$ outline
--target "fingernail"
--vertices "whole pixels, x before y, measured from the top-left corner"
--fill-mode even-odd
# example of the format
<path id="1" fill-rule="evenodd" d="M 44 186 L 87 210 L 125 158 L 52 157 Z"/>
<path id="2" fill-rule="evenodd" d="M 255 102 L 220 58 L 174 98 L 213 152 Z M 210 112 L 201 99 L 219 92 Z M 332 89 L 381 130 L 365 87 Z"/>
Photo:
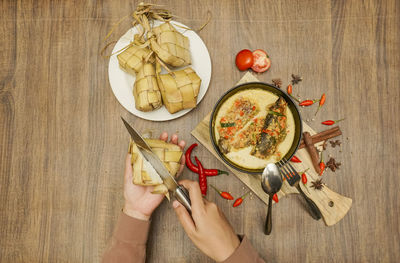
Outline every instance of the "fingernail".
<path id="1" fill-rule="evenodd" d="M 180 204 L 177 200 L 174 200 L 172 204 L 173 206 L 173 208 L 177 208 L 181 205 Z"/>

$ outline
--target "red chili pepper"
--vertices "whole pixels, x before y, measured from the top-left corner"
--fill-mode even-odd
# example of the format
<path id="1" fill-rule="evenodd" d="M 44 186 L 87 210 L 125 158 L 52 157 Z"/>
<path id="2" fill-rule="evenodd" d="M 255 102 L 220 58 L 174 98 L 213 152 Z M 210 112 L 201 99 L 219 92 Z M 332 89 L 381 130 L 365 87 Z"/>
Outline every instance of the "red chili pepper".
<path id="1" fill-rule="evenodd" d="M 278 203 L 279 201 L 277 194 L 274 194 L 273 196 L 273 200 L 276 202 L 274 203 Z"/>
<path id="2" fill-rule="evenodd" d="M 287 88 L 287 92 L 290 96 L 292 93 L 293 89 L 291 88 L 293 88 L 291 84 L 289 84 Z"/>
<path id="3" fill-rule="evenodd" d="M 307 183 L 307 177 L 305 173 L 304 173 L 300 176 L 302 176 L 302 183 L 305 184 Z"/>
<path id="4" fill-rule="evenodd" d="M 323 93 L 320 100 L 319 105 L 320 107 L 323 106 L 326 100 L 326 95 L 327 94 Z"/>
<path id="5" fill-rule="evenodd" d="M 230 193 L 223 191 L 221 191 L 212 185 L 210 183 L 210 186 L 216 190 L 220 195 L 223 198 L 229 200 L 233 200 L 234 198 Z"/>
<path id="6" fill-rule="evenodd" d="M 299 106 L 310 106 L 314 104 L 317 100 L 305 100 L 301 102 L 300 101 Z"/>
<path id="7" fill-rule="evenodd" d="M 334 120 L 330 120 L 324 121 L 320 124 L 328 125 L 329 126 L 337 123 L 345 119 L 343 118 L 344 119 Z"/>
<path id="8" fill-rule="evenodd" d="M 293 155 L 293 156 L 290 160 L 291 162 L 300 163 L 302 162 L 297 156 Z"/>
<path id="9" fill-rule="evenodd" d="M 199 171 L 199 168 L 192 162 L 191 157 L 192 150 L 199 144 L 195 143 L 194 143 L 186 150 L 185 154 L 185 158 L 186 166 L 192 171 L 196 173 L 200 172 Z M 227 175 L 229 174 L 225 171 L 217 169 L 204 169 L 204 172 L 206 176 L 216 176 L 222 174 L 227 174 Z"/>
<path id="10" fill-rule="evenodd" d="M 301 102 L 297 99 L 297 98 L 292 95 L 293 91 L 293 87 L 290 83 L 287 88 L 287 91 L 288 95 L 299 103 Z"/>
<path id="11" fill-rule="evenodd" d="M 246 194 L 236 199 L 234 203 L 233 202 L 233 207 L 237 207 L 237 206 L 241 205 L 244 199 L 250 192 L 247 192 Z"/>
<path id="12" fill-rule="evenodd" d="M 310 169 L 308 168 L 299 174 L 301 174 L 302 183 L 305 184 L 307 183 L 307 179 L 306 172 Z"/>
<path id="13" fill-rule="evenodd" d="M 321 160 L 319 164 L 320 171 L 319 176 L 322 176 L 323 172 L 324 174 L 325 167 L 325 163 L 323 161 L 323 153 L 321 153 Z"/>
<path id="14" fill-rule="evenodd" d="M 320 100 L 319 105 L 315 114 L 315 116 L 316 116 L 320 108 L 324 105 L 326 98 L 326 97 L 325 93 L 323 93 Z"/>
<path id="15" fill-rule="evenodd" d="M 195 160 L 198 166 L 199 170 L 198 175 L 199 173 L 199 182 L 200 188 L 202 195 L 206 195 L 207 193 L 207 181 L 206 176 L 204 172 L 204 169 L 201 163 L 198 159 L 196 155 L 195 157 Z"/>

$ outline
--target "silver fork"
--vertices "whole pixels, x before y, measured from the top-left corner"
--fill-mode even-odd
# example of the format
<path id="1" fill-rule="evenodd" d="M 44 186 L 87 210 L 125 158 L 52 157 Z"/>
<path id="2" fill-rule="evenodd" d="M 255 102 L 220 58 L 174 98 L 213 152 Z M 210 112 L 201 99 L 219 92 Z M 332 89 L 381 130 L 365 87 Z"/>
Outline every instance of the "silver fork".
<path id="1" fill-rule="evenodd" d="M 310 209 L 310 215 L 316 220 L 318 220 L 322 218 L 322 214 L 321 214 L 320 210 L 312 200 L 308 197 L 305 194 L 302 190 L 299 184 L 300 178 L 299 174 L 297 172 L 289 162 L 284 158 L 282 160 L 278 162 L 278 166 L 281 173 L 286 179 L 288 182 L 290 186 L 294 186 L 299 192 L 303 198 L 304 198 Z"/>

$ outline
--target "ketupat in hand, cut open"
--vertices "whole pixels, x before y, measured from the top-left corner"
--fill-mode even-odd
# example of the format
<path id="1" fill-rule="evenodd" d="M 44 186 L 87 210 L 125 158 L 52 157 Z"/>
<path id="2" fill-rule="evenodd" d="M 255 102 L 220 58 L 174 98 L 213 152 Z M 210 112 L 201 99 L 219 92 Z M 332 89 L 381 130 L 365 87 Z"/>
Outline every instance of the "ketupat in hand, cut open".
<path id="1" fill-rule="evenodd" d="M 138 185 L 149 186 L 154 186 L 152 193 L 157 194 L 165 194 L 169 200 L 169 195 L 167 187 L 163 183 L 162 179 L 148 161 L 144 157 L 135 143 L 131 139 L 129 147 L 129 152 L 131 155 L 131 162 L 133 169 L 133 183 Z M 178 172 L 180 165 L 180 161 L 183 153 L 181 149 L 178 145 L 166 142 L 162 140 L 156 139 L 145 139 L 148 145 L 152 148 L 153 152 L 157 155 L 164 164 L 172 176 L 176 176 Z"/>

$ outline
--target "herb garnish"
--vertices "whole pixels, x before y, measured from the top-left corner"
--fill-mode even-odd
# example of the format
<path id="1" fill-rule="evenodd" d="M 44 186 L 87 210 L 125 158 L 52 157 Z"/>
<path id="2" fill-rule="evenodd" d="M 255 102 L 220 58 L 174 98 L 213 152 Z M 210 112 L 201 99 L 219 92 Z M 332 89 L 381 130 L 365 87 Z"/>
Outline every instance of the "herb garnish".
<path id="1" fill-rule="evenodd" d="M 235 123 L 231 123 L 230 122 L 226 123 L 219 123 L 222 125 L 220 126 L 224 128 L 227 127 L 231 127 L 235 126 Z"/>
<path id="2" fill-rule="evenodd" d="M 278 112 L 272 111 L 268 111 L 269 114 L 278 115 L 276 116 L 287 117 L 285 115 Z"/>

